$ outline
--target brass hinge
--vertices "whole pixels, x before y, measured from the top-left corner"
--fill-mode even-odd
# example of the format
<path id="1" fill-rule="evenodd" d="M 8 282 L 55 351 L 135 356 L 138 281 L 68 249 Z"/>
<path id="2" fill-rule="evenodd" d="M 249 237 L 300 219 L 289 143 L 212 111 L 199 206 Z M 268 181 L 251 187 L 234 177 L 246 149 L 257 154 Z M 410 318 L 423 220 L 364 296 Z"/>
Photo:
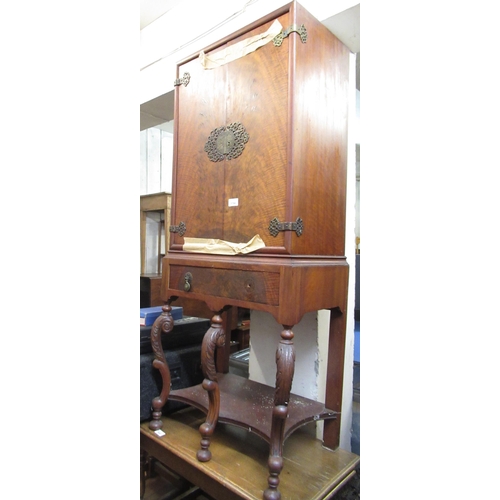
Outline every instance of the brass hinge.
<path id="1" fill-rule="evenodd" d="M 280 222 L 276 217 L 270 221 L 269 230 L 270 234 L 274 237 L 278 235 L 280 231 L 296 231 L 297 236 L 301 236 L 303 232 L 303 223 L 302 219 L 298 217 L 295 222 Z"/>
<path id="2" fill-rule="evenodd" d="M 185 223 L 181 221 L 178 226 L 172 225 L 169 228 L 169 232 L 173 233 L 177 233 L 181 236 L 183 236 L 185 234 L 186 230 L 186 225 Z"/>
<path id="3" fill-rule="evenodd" d="M 190 80 L 190 74 L 187 72 L 185 72 L 182 78 L 176 79 L 174 81 L 174 86 L 180 86 L 181 84 L 185 84 L 183 85 L 186 86 L 189 84 Z"/>
<path id="4" fill-rule="evenodd" d="M 288 29 L 284 30 L 273 38 L 273 44 L 277 47 L 281 46 L 284 39 L 293 32 L 297 32 L 301 39 L 302 43 L 306 43 L 307 39 L 307 31 L 304 24 L 298 26 L 295 24 L 288 27 Z"/>

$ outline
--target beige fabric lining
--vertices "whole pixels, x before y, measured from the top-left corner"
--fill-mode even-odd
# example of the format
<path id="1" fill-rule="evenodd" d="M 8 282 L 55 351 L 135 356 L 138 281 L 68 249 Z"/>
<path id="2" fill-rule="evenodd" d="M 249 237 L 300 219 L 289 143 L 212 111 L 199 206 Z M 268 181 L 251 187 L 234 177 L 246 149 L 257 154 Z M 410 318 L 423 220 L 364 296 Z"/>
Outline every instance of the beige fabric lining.
<path id="1" fill-rule="evenodd" d="M 199 59 L 202 66 L 206 69 L 212 69 L 221 66 L 246 55 L 256 50 L 260 47 L 266 44 L 282 31 L 282 24 L 276 19 L 267 31 L 261 34 L 250 37 L 235 44 L 207 56 L 202 50 L 199 55 Z"/>
<path id="2" fill-rule="evenodd" d="M 185 237 L 184 240 L 183 250 L 190 252 L 207 253 L 211 254 L 228 255 L 244 254 L 252 252 L 264 247 L 265 247 L 265 244 L 259 235 L 255 235 L 248 243 L 235 243 L 217 239 L 193 238 Z"/>

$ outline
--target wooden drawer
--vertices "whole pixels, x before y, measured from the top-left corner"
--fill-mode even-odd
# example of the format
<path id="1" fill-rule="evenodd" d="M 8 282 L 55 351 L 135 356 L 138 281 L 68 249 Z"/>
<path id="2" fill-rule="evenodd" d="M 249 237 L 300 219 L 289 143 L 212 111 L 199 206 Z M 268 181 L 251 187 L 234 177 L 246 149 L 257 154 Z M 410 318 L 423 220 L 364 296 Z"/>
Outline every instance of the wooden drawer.
<path id="1" fill-rule="evenodd" d="M 191 284 L 189 292 L 195 294 L 225 297 L 239 300 L 278 306 L 279 300 L 279 293 L 280 273 L 274 272 L 244 271 L 246 270 L 219 268 L 204 268 L 192 266 L 185 266 L 169 265 L 169 289 L 185 291 L 185 277 L 187 273 L 191 273 Z"/>

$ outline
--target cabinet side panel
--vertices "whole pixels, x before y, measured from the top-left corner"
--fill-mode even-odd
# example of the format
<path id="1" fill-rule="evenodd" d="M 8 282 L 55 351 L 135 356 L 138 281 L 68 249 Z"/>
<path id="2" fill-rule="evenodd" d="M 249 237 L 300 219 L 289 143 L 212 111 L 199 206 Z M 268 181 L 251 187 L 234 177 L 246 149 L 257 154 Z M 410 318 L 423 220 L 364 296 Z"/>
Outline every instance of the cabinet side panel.
<path id="1" fill-rule="evenodd" d="M 292 236 L 292 254 L 298 254 L 343 256 L 345 252 L 345 195 L 346 187 L 349 50 L 332 33 L 298 4 L 296 24 L 305 24 L 308 35 L 306 43 L 302 43 L 298 37 L 294 38 L 296 67 L 294 84 L 293 127 L 293 220 L 301 216 L 304 226 L 303 235 L 299 237 Z"/>
<path id="2" fill-rule="evenodd" d="M 173 225 L 178 225 L 182 220 L 186 225 L 185 237 L 222 238 L 223 216 L 224 169 L 223 162 L 212 162 L 203 150 L 212 130 L 224 124 L 225 104 L 225 68 L 218 68 L 205 72 L 197 58 L 179 66 L 179 77 L 187 71 L 190 75 L 190 80 L 187 86 L 181 85 L 175 89 L 178 93 L 178 112 L 176 118 L 177 153 L 174 164 L 175 173 L 174 177 L 176 190 Z M 175 233 L 173 244 L 183 244 L 184 238 Z"/>
<path id="3" fill-rule="evenodd" d="M 285 200 L 287 180 L 288 80 L 288 44 L 286 39 L 282 47 L 277 47 L 271 42 L 251 53 L 228 64 L 228 95 L 227 122 L 241 122 L 249 134 L 249 139 L 241 156 L 226 162 L 226 194 L 224 232 L 225 239 L 232 241 L 247 241 L 257 233 L 261 236 L 267 247 L 284 247 L 283 232 L 276 237 L 271 236 L 268 229 L 271 220 L 276 217 L 283 222 L 285 215 Z M 272 25 L 271 21 L 230 42 L 235 43 L 243 39 L 265 32 Z M 288 13 L 278 18 L 282 25 L 287 26 Z M 234 200 L 232 204 L 228 203 L 229 199 Z"/>

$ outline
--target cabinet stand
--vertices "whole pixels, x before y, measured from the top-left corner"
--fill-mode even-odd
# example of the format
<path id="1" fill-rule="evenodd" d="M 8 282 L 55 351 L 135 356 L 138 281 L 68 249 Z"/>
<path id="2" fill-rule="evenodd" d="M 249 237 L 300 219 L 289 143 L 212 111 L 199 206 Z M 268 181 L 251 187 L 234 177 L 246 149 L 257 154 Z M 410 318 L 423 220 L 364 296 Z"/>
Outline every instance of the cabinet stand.
<path id="1" fill-rule="evenodd" d="M 324 446 L 335 450 L 339 444 L 340 420 L 344 361 L 345 329 L 346 285 L 348 270 L 346 263 L 317 261 L 313 267 L 310 261 L 288 262 L 278 258 L 268 262 L 267 271 L 277 273 L 285 286 L 281 286 L 281 296 L 276 306 L 271 308 L 266 304 L 239 301 L 231 298 L 217 298 L 196 294 L 196 281 L 190 291 L 173 288 L 174 282 L 168 288 L 169 297 L 162 313 L 152 326 L 151 341 L 155 357 L 152 365 L 161 372 L 163 387 L 161 393 L 153 402 L 153 417 L 149 425 L 150 430 L 156 430 L 162 427 L 162 408 L 168 399 L 184 402 L 201 410 L 206 414 L 206 418 L 199 428 L 201 436 L 200 447 L 196 455 L 199 462 L 207 462 L 211 459 L 210 442 L 218 422 L 232 424 L 252 431 L 269 443 L 268 470 L 268 485 L 263 494 L 264 500 L 275 500 L 281 498 L 278 487 L 283 466 L 283 443 L 291 433 L 307 422 L 325 420 Z M 315 309 L 316 305 L 325 305 L 331 310 L 326 405 L 291 394 L 295 360 L 293 324 L 282 323 L 282 329 L 276 353 L 276 384 L 274 389 L 239 376 L 217 372 L 216 365 L 216 350 L 224 346 L 226 339 L 222 316 L 225 310 L 232 305 L 243 305 L 251 309 L 269 310 L 277 320 L 295 319 L 299 322 L 303 314 Z M 167 333 L 172 330 L 171 303 L 179 296 L 190 295 L 206 301 L 214 312 L 210 327 L 204 336 L 201 353 L 201 363 L 205 379 L 201 385 L 170 391 L 170 373 L 160 341 L 162 332 Z M 180 263 L 171 255 L 165 259 L 165 269 L 171 268 Z M 290 302 L 290 295 L 299 296 L 298 301 L 292 309 L 279 306 Z M 187 258 L 190 265 L 182 270 L 194 269 L 194 264 L 200 257 Z M 229 270 L 234 270 L 235 262 L 226 260 L 225 265 Z M 326 284 L 320 288 L 312 287 L 321 278 Z M 186 264 L 186 256 L 182 256 L 182 262 Z"/>

